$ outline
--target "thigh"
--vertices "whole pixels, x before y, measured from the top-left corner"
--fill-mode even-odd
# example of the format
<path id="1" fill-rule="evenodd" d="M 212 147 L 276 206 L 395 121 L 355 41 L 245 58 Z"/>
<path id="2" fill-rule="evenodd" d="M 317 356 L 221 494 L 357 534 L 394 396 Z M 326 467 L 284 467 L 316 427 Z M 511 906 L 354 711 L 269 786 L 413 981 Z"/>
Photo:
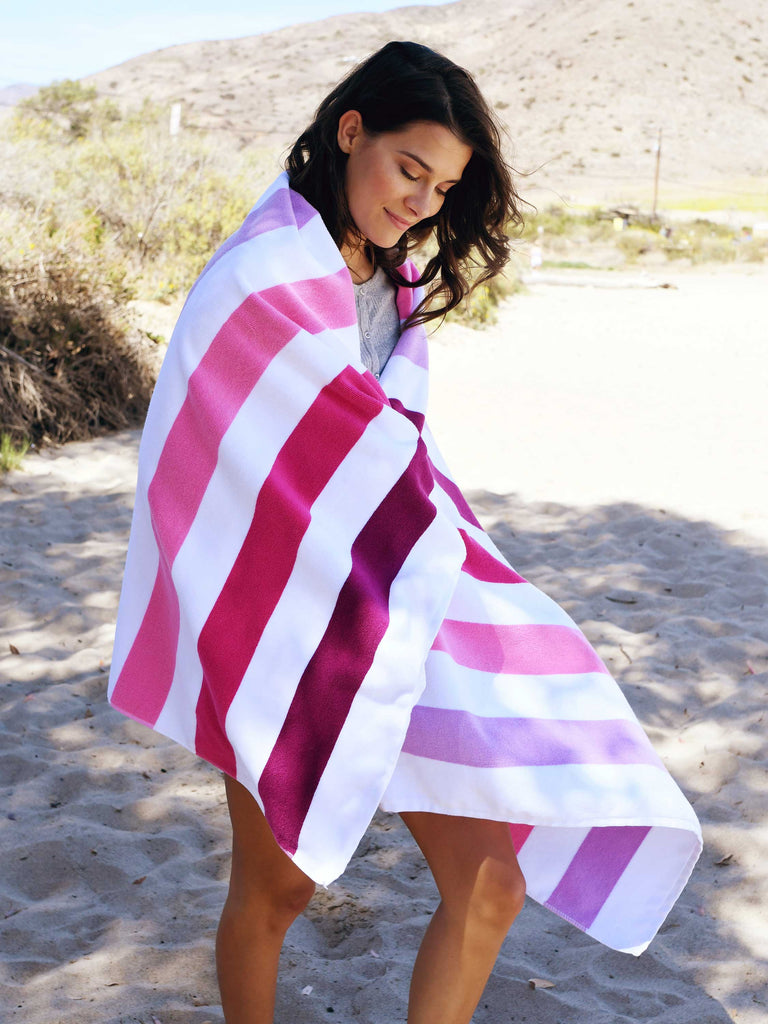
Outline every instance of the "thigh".
<path id="1" fill-rule="evenodd" d="M 314 889 L 314 883 L 291 859 L 279 846 L 258 803 L 245 786 L 229 776 L 225 776 L 226 791 L 233 834 L 232 874 L 230 887 L 238 890 L 245 897 L 259 893 L 274 893 L 295 891 L 309 896 Z"/>
<path id="2" fill-rule="evenodd" d="M 505 885 L 524 890 L 525 882 L 517 861 L 508 823 L 472 818 L 424 812 L 404 812 L 400 815 L 425 856 L 442 899 L 465 896 L 468 900 L 475 890 L 481 876 L 497 876 Z"/>

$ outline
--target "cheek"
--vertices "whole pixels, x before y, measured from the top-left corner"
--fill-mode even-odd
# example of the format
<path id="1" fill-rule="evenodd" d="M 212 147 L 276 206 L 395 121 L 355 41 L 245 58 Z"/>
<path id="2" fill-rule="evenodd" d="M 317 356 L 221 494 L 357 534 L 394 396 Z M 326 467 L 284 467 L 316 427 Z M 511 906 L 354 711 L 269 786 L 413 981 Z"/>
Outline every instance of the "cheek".
<path id="1" fill-rule="evenodd" d="M 376 164 L 370 167 L 368 176 L 365 183 L 365 191 L 371 203 L 380 205 L 385 204 L 392 199 L 393 195 L 398 195 L 399 187 L 397 178 L 393 173 L 380 165 Z"/>

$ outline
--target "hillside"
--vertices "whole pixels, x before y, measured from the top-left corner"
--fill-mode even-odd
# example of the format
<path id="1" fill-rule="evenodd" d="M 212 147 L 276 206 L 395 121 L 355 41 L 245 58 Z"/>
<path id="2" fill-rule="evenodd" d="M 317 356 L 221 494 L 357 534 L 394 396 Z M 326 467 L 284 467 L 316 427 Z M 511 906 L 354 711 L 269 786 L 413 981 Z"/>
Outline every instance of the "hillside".
<path id="1" fill-rule="evenodd" d="M 19 101 L 32 95 L 37 91 L 38 87 L 34 85 L 26 83 L 19 83 L 0 88 L 0 112 L 4 112 L 12 109 Z"/>
<path id="2" fill-rule="evenodd" d="M 181 45 L 141 56 L 87 79 L 103 94 L 131 104 L 148 95 L 157 101 L 183 100 L 185 125 L 219 131 L 240 141 L 283 148 L 305 124 L 317 102 L 350 65 L 390 38 L 411 38 L 432 45 L 472 70 L 508 127 L 513 159 L 522 172 L 546 165 L 528 181 L 529 186 L 602 190 L 616 194 L 650 184 L 653 174 L 653 149 L 659 127 L 663 129 L 663 182 L 691 194 L 764 189 L 768 171 L 768 13 L 763 0 L 680 0 L 674 5 L 656 0 L 461 0 L 436 7 L 404 7 L 382 14 L 344 15 L 247 38 Z"/>

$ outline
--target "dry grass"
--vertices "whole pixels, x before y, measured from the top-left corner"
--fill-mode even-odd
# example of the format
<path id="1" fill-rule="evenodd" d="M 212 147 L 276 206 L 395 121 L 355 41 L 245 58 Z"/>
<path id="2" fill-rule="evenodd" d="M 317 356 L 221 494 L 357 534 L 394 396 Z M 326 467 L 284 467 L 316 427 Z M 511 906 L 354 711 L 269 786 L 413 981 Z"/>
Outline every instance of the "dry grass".
<path id="1" fill-rule="evenodd" d="M 8 451 L 30 442 L 37 444 L 82 439 L 139 422 L 146 412 L 157 368 L 156 347 L 127 321 L 117 298 L 106 286 L 90 279 L 89 268 L 63 255 L 46 262 L 41 259 L 27 261 L 10 269 L 0 268 L 0 403 L 2 407 L 2 433 L 8 437 Z"/>

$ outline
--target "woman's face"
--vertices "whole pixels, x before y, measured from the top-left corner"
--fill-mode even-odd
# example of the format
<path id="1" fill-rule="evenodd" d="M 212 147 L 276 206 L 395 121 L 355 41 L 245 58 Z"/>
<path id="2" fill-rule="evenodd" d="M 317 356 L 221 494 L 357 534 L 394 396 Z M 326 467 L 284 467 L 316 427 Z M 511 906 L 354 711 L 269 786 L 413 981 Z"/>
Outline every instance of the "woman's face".
<path id="1" fill-rule="evenodd" d="M 358 111 L 348 111 L 339 119 L 338 144 L 348 156 L 345 179 L 346 195 L 351 215 L 360 234 L 376 246 L 387 248 L 395 246 L 407 228 L 438 213 L 448 190 L 458 182 L 472 154 L 472 149 L 445 127 L 433 122 L 414 122 L 400 131 L 372 136 L 366 134 Z"/>

